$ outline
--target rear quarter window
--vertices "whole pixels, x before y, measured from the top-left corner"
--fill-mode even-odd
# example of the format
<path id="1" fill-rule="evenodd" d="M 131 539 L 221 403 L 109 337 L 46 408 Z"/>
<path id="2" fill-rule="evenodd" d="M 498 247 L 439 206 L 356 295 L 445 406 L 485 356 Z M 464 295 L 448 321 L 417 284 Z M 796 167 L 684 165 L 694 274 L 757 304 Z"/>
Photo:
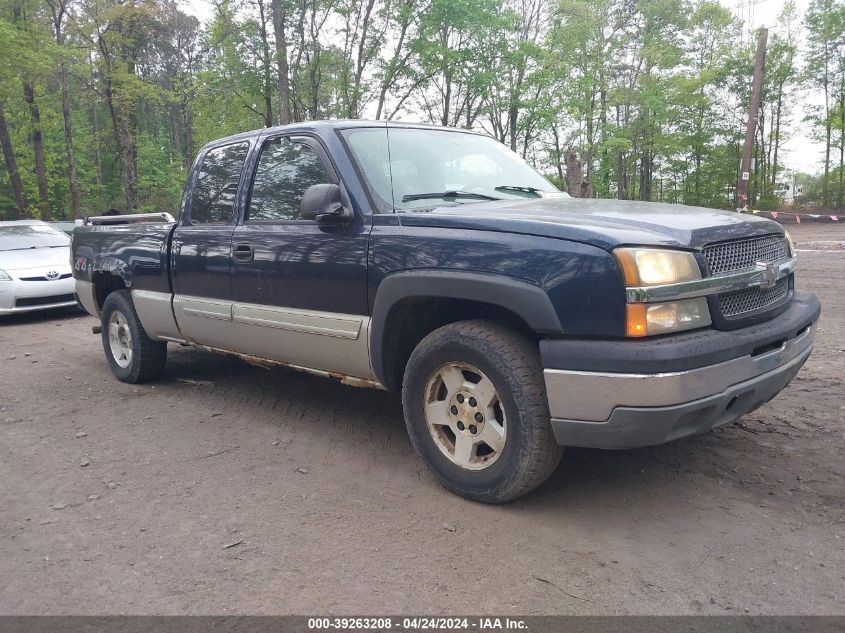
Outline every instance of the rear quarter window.
<path id="1" fill-rule="evenodd" d="M 236 195 L 242 174 L 244 163 L 249 150 L 249 143 L 244 142 L 213 148 L 207 152 L 202 161 L 199 175 L 191 196 L 190 211 L 190 224 L 228 224 L 232 220 Z"/>

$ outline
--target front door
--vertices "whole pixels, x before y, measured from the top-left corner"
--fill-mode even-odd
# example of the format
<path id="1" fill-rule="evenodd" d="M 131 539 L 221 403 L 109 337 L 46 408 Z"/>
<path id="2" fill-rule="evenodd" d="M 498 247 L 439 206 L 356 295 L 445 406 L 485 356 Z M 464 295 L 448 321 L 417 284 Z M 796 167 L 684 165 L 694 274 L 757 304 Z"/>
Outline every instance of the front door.
<path id="1" fill-rule="evenodd" d="M 235 206 L 245 160 L 249 151 L 249 142 L 240 142 L 210 149 L 203 158 L 182 218 L 174 234 L 172 246 L 172 264 L 174 292 L 174 311 L 181 333 L 186 340 L 224 349 L 232 349 L 232 275 L 233 271 L 231 241 L 236 222 Z"/>
<path id="2" fill-rule="evenodd" d="M 338 226 L 321 225 L 314 221 L 300 219 L 300 202 L 310 185 L 339 182 L 337 175 L 320 144 L 313 138 L 300 136 L 277 136 L 263 140 L 251 189 L 241 223 L 236 227 L 232 240 L 232 253 L 246 255 L 234 258 L 233 319 L 243 352 L 321 371 L 336 372 L 367 379 L 371 379 L 367 339 L 369 323 L 366 295 L 366 263 L 370 224 L 358 213 L 349 224 Z"/>

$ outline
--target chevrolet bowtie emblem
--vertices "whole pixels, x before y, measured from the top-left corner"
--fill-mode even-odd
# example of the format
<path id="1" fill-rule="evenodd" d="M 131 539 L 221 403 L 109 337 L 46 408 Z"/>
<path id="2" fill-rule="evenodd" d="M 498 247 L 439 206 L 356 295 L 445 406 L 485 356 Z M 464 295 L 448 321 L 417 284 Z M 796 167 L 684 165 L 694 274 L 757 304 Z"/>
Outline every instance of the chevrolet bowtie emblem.
<path id="1" fill-rule="evenodd" d="M 759 287 L 762 289 L 770 289 L 774 287 L 778 280 L 778 276 L 779 268 L 777 264 L 768 262 L 757 262 L 756 267 L 762 274 L 760 278 Z"/>

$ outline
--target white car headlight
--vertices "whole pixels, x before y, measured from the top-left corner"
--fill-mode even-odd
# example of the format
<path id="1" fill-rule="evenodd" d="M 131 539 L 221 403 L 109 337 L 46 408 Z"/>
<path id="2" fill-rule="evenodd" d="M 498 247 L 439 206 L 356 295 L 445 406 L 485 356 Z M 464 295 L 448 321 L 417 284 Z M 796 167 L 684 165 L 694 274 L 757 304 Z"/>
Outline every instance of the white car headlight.
<path id="1" fill-rule="evenodd" d="M 701 280 L 701 273 L 694 255 L 688 252 L 662 249 L 632 247 L 616 249 L 614 254 L 621 268 L 627 288 L 637 288 Z M 663 334 L 704 327 L 712 324 L 706 297 L 656 303 L 636 302 L 626 303 L 626 337 L 639 337 Z"/>
<path id="2" fill-rule="evenodd" d="M 2 269 L 0 269 L 0 281 L 10 281 L 11 279 L 10 275 L 5 271 Z"/>

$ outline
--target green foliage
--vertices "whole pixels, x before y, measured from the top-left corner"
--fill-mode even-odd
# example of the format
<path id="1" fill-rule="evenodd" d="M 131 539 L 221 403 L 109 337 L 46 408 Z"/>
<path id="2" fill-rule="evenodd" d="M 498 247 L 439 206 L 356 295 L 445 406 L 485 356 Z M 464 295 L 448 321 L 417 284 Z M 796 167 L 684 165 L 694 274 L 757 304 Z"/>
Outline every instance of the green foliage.
<path id="1" fill-rule="evenodd" d="M 50 211 L 57 218 L 69 217 L 71 210 L 66 137 L 59 80 L 60 62 L 69 70 L 70 121 L 83 213 L 94 213 L 111 206 L 149 211 L 178 210 L 187 170 L 196 151 L 209 140 L 278 122 L 282 108 L 277 45 L 283 45 L 288 65 L 289 109 L 294 122 L 319 118 L 398 118 L 482 129 L 524 156 L 562 188 L 565 184 L 564 154 L 573 152 L 580 162 L 586 194 L 731 208 L 744 130 L 754 50 L 731 11 L 715 0 L 285 0 L 221 0 L 214 3 L 214 18 L 202 26 L 170 0 L 65 0 L 64 43 L 58 43 L 47 0 L 0 0 L 0 93 L 10 138 L 30 212 L 37 214 L 38 187 L 34 164 L 34 122 L 23 96 L 24 81 L 32 85 L 40 114 Z M 799 85 L 825 94 L 824 104 L 808 121 L 826 152 L 825 175 L 807 182 L 805 200 L 840 206 L 844 188 L 840 149 L 845 143 L 845 14 L 841 0 L 813 0 L 803 21 L 807 31 L 807 64 L 800 67 L 801 18 L 789 4 L 771 33 L 751 192 L 765 206 L 784 173 L 781 145 L 789 136 L 794 95 Z M 0 218 L 18 216 L 5 161 L 0 166 Z M 273 6 L 285 8 L 284 42 L 276 43 Z"/>
<path id="2" fill-rule="evenodd" d="M 755 207 L 756 209 L 764 211 L 773 211 L 779 209 L 782 203 L 781 199 L 772 193 L 767 193 L 760 197 Z"/>

